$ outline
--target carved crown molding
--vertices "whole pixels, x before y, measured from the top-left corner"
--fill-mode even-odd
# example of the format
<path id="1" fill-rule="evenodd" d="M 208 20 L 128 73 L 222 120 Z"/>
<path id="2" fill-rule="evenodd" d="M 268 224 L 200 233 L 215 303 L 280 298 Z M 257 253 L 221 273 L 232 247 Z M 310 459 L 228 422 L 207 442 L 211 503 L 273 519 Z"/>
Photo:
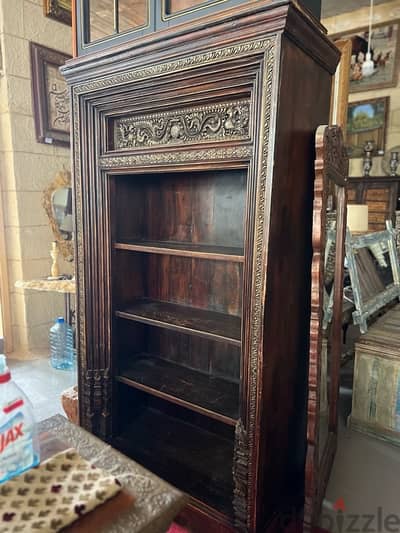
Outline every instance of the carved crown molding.
<path id="1" fill-rule="evenodd" d="M 250 41 L 189 56 L 169 62 L 146 66 L 140 66 L 130 71 L 114 74 L 87 82 L 75 85 L 73 90 L 76 95 L 100 90 L 115 85 L 119 86 L 124 84 L 153 77 L 165 75 L 174 72 L 178 72 L 195 68 L 204 65 L 208 65 L 231 59 L 248 55 L 252 55 L 258 52 L 263 53 L 270 46 L 271 38 Z"/>
<path id="2" fill-rule="evenodd" d="M 188 144 L 193 143 L 232 140 L 249 140 L 249 126 L 250 100 L 241 100 L 232 102 L 186 108 L 177 110 L 116 119 L 113 124 L 114 138 L 114 149 L 140 148 L 163 145 Z"/>

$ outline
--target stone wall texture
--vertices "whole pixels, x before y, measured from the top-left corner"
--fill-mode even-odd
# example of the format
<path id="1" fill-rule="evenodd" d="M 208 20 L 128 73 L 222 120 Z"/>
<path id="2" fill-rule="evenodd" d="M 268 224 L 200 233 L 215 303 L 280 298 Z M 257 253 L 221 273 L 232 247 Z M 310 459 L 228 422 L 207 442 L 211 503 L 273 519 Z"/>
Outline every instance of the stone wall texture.
<path id="1" fill-rule="evenodd" d="M 35 136 L 32 101 L 30 52 L 30 41 L 67 53 L 71 53 L 71 28 L 44 16 L 42 0 L 0 0 L 1 73 L 0 78 L 0 178 L 9 282 L 12 334 L 12 342 L 15 355 L 25 357 L 38 354 L 45 355 L 48 350 L 48 333 L 51 323 L 56 316 L 63 314 L 63 295 L 30 291 L 14 288 L 15 280 L 25 280 L 49 275 L 51 262 L 49 252 L 53 236 L 42 203 L 42 194 L 59 170 L 70 168 L 70 149 L 38 143 Z M 62 263 L 62 270 L 71 273 L 73 265 Z"/>

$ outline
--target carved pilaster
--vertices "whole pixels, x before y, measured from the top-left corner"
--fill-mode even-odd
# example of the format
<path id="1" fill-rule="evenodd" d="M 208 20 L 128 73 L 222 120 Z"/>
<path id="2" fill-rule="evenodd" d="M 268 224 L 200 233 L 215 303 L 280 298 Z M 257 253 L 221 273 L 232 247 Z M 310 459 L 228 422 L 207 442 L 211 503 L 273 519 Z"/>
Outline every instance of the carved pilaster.
<path id="1" fill-rule="evenodd" d="M 82 422 L 85 428 L 97 434 L 102 438 L 106 438 L 109 428 L 109 421 L 111 413 L 109 409 L 111 402 L 111 384 L 109 368 L 103 369 L 86 370 L 85 375 L 82 398 L 83 404 L 82 408 L 83 418 Z"/>
<path id="2" fill-rule="evenodd" d="M 80 423 L 83 427 L 89 431 L 92 431 L 92 422 L 94 414 L 91 403 L 92 379 L 92 372 L 86 370 L 85 372 L 81 374 L 81 380 L 79 394 L 80 419 Z"/>
<path id="3" fill-rule="evenodd" d="M 247 504 L 248 498 L 248 473 L 249 451 L 247 434 L 241 420 L 239 420 L 236 425 L 235 432 L 235 443 L 233 467 L 234 490 L 233 505 L 235 516 L 235 527 L 237 532 L 244 533 L 248 532 L 247 522 L 248 508 Z"/>

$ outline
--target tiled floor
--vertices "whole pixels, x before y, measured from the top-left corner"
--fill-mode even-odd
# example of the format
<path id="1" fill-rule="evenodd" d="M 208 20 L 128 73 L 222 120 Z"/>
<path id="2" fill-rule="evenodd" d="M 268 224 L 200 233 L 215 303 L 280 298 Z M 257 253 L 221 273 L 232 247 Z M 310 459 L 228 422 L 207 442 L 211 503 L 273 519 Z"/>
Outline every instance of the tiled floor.
<path id="1" fill-rule="evenodd" d="M 61 392 L 77 383 L 76 371 L 71 371 L 57 370 L 51 367 L 49 361 L 48 357 L 45 358 L 32 361 L 25 361 L 8 359 L 8 363 L 13 379 L 23 390 L 33 404 L 36 420 L 40 421 L 57 413 L 65 414 L 62 408 L 60 400 Z"/>

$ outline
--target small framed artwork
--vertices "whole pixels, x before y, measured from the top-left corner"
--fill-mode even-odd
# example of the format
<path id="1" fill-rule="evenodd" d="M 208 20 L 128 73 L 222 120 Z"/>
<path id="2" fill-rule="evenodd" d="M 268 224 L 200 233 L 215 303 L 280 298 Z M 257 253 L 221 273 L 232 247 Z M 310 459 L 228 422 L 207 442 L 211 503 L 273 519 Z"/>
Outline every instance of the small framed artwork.
<path id="1" fill-rule="evenodd" d="M 364 153 L 363 149 L 366 141 L 373 141 L 375 149 L 373 154 L 380 155 L 384 152 L 385 146 L 387 121 L 389 104 L 389 96 L 367 100 L 352 102 L 348 104 L 346 141 L 349 157 L 354 158 L 363 157 Z"/>
<path id="2" fill-rule="evenodd" d="M 378 89 L 396 86 L 399 73 L 400 19 L 395 20 L 374 25 L 372 29 L 371 40 L 371 58 L 374 63 L 374 70 L 373 74 L 367 77 L 363 77 L 362 71 L 362 67 L 368 48 L 368 28 L 366 27 L 354 30 L 338 35 L 331 36 L 332 40 L 345 39 L 350 40 L 352 44 L 350 74 L 350 82 L 349 93 Z"/>
<path id="3" fill-rule="evenodd" d="M 63 65 L 71 56 L 55 50 L 44 47 L 32 42 L 30 44 L 32 79 L 32 87 L 33 105 L 36 135 L 38 142 L 43 143 L 69 146 L 70 142 L 70 110 L 69 93 L 66 81 L 59 71 L 59 67 Z"/>
<path id="4" fill-rule="evenodd" d="M 50 18 L 54 19 L 70 26 L 72 25 L 72 0 L 43 0 L 43 6 L 45 15 Z"/>

